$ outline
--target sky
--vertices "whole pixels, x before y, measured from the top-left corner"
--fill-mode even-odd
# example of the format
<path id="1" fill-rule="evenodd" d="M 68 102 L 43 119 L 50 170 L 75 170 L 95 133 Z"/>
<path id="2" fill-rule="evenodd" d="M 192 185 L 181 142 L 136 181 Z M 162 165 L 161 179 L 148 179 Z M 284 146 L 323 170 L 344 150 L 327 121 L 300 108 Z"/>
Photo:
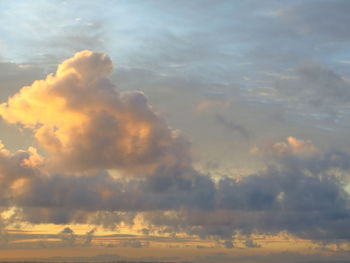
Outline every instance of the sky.
<path id="1" fill-rule="evenodd" d="M 246 263 L 285 262 L 349 262 L 350 258 L 350 95 L 350 1 L 344 0 L 215 0 L 99 0 L 69 0 L 1 0 L 0 9 L 0 260 L 105 261 L 114 260 L 217 263 L 230 262 Z"/>

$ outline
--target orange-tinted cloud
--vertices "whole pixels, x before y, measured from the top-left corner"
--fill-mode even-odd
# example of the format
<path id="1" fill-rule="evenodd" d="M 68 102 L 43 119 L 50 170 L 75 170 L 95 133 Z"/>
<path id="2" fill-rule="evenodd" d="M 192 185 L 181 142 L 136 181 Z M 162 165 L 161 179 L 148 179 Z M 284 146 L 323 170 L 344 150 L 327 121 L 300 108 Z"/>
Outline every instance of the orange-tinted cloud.
<path id="1" fill-rule="evenodd" d="M 187 166 L 190 162 L 188 143 L 178 132 L 169 128 L 164 120 L 158 116 L 149 104 L 143 93 L 138 91 L 130 92 L 118 92 L 116 88 L 108 78 L 113 68 L 110 58 L 100 53 L 88 51 L 83 51 L 59 65 L 56 73 L 48 75 L 44 80 L 35 81 L 31 86 L 24 87 L 6 102 L 0 105 L 0 114 L 4 120 L 10 123 L 18 123 L 32 130 L 38 142 L 50 153 L 50 161 L 61 167 L 75 171 L 82 171 L 90 169 L 106 169 L 115 168 L 134 172 L 153 173 L 158 169 L 166 170 L 179 166 Z"/>
<path id="2" fill-rule="evenodd" d="M 290 136 L 285 141 L 266 143 L 260 146 L 254 146 L 251 150 L 251 154 L 258 154 L 278 156 L 289 155 L 293 155 L 310 156 L 317 153 L 317 149 L 316 148 L 311 141 L 298 139 L 294 137 Z"/>

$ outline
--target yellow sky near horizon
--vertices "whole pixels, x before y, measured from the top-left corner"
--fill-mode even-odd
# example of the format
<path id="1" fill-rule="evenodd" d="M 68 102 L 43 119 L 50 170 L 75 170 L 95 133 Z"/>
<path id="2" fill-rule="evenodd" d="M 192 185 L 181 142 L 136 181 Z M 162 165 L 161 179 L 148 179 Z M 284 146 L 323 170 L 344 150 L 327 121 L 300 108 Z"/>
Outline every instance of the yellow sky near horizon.
<path id="1" fill-rule="evenodd" d="M 287 233 L 281 233 L 277 235 L 252 235 L 250 238 L 258 248 L 248 247 L 245 243 L 247 239 L 244 235 L 237 234 L 233 243 L 235 248 L 225 248 L 223 242 L 218 240 L 204 240 L 197 237 L 185 235 L 174 237 L 167 235 L 142 235 L 129 227 L 119 228 L 118 231 L 105 230 L 98 228 L 94 235 L 91 243 L 87 246 L 83 246 L 84 236 L 87 231 L 91 230 L 91 226 L 82 224 L 65 226 L 52 224 L 39 224 L 25 227 L 21 230 L 11 229 L 8 233 L 13 235 L 20 234 L 25 234 L 18 238 L 9 241 L 8 246 L 0 248 L 0 258 L 29 258 L 36 257 L 40 258 L 53 257 L 91 257 L 103 254 L 116 254 L 125 257 L 149 257 L 156 255 L 159 257 L 169 257 L 181 255 L 181 258 L 188 260 L 204 254 L 208 254 L 224 253 L 228 255 L 242 256 L 249 255 L 260 255 L 276 253 L 283 251 L 292 253 L 309 254 L 319 253 L 329 255 L 350 249 L 347 244 L 333 245 L 335 244 L 324 245 L 318 244 L 311 241 L 294 237 Z M 55 237 L 53 236 L 61 231 L 66 227 L 70 227 L 74 231 L 75 239 L 75 243 L 71 245 L 65 244 L 58 235 Z M 141 246 L 137 248 L 130 247 L 133 243 L 130 242 L 140 241 Z M 27 233 L 28 238 L 24 237 Z"/>

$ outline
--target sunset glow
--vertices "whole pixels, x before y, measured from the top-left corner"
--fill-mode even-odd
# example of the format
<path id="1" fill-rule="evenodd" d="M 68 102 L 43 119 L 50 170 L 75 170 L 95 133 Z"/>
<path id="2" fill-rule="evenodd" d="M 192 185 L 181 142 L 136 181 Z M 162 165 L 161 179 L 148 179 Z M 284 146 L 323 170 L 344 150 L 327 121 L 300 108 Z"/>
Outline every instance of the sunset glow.
<path id="1" fill-rule="evenodd" d="M 350 55 L 348 45 L 350 38 L 350 0 L 247 1 L 167 0 L 95 1 L 3 0 L 0 6 L 0 261 L 101 262 L 281 263 L 350 263 L 350 139 Z"/>

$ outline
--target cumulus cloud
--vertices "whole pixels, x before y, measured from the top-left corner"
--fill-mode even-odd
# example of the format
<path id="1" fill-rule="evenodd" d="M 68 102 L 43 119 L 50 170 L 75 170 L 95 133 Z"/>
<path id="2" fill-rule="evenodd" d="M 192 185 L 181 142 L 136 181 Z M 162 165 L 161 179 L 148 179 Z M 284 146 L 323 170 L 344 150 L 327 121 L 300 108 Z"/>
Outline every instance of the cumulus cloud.
<path id="1" fill-rule="evenodd" d="M 318 153 L 316 148 L 311 141 L 299 139 L 292 136 L 286 137 L 286 141 L 274 142 L 269 142 L 263 143 L 258 146 L 256 145 L 249 151 L 253 154 L 257 154 L 275 156 L 280 157 L 284 155 L 312 155 Z"/>
<path id="2" fill-rule="evenodd" d="M 58 233 L 58 237 L 62 240 L 63 244 L 70 246 L 73 246 L 75 244 L 76 236 L 71 228 L 67 227 Z"/>
<path id="3" fill-rule="evenodd" d="M 51 155 L 51 161 L 75 171 L 115 168 L 126 171 L 137 170 L 143 173 L 153 173 L 158 169 L 165 169 L 175 166 L 187 166 L 189 161 L 188 142 L 179 133 L 169 128 L 163 119 L 158 116 L 148 103 L 146 98 L 142 92 L 118 92 L 108 78 L 113 68 L 111 60 L 105 55 L 88 51 L 78 52 L 73 58 L 65 61 L 59 66 L 55 74 L 48 75 L 46 79 L 37 81 L 30 86 L 25 87 L 0 106 L 0 114 L 4 120 L 10 123 L 18 123 L 34 132 L 35 137 L 38 141 Z"/>
<path id="4" fill-rule="evenodd" d="M 337 238 L 345 240 L 350 239 L 350 232 L 346 231 L 349 223 L 349 198 L 343 187 L 341 180 L 333 173 L 334 169 L 344 169 L 349 173 L 349 156 L 342 153 L 333 152 L 322 156 L 303 158 L 296 156 L 283 157 L 279 167 L 272 167 L 263 172 L 236 180 L 226 178 L 219 181 L 216 187 L 215 196 L 215 205 L 209 211 L 199 210 L 183 210 L 170 214 L 162 212 L 148 214 L 147 219 L 155 225 L 168 226 L 168 232 L 179 230 L 205 238 L 212 236 L 218 236 L 223 239 L 230 240 L 237 232 L 248 236 L 254 233 L 275 234 L 285 231 L 302 238 L 328 242 Z"/>
<path id="5" fill-rule="evenodd" d="M 116 228 L 118 223 L 133 224 L 136 216 L 141 215 L 150 229 L 158 228 L 165 233 L 173 234 L 183 232 L 203 238 L 216 237 L 226 241 L 226 248 L 237 233 L 247 236 L 246 247 L 258 247 L 250 238 L 253 233 L 274 234 L 285 231 L 302 238 L 317 240 L 350 240 L 350 224 L 349 197 L 344 188 L 344 178 L 338 176 L 339 171 L 349 174 L 350 166 L 350 155 L 344 152 L 317 153 L 312 143 L 289 136 L 286 141 L 272 144 L 269 151 L 274 154 L 278 165 L 273 165 L 262 171 L 236 180 L 230 176 L 213 179 L 210 175 L 201 174 L 192 167 L 188 141 L 177 132 L 170 128 L 148 103 L 146 97 L 140 92 L 119 92 L 108 78 L 112 68 L 111 59 L 100 53 L 83 51 L 62 63 L 56 73 L 23 88 L 0 107 L 0 114 L 8 123 L 17 123 L 33 131 L 38 143 L 46 149 L 48 154 L 42 158 L 33 147 L 12 153 L 0 144 L 0 205 L 18 207 L 18 216 L 30 223 L 54 223 L 58 224 L 85 223 L 100 225 L 109 228 Z M 74 245 L 76 236 L 70 228 L 66 228 L 58 234 L 65 244 Z M 86 245 L 91 242 L 94 231 L 86 233 Z M 117 177 L 109 169 L 120 170 Z M 233 129 L 240 130 L 235 125 L 228 123 Z M 127 246 L 145 245 L 137 242 Z"/>
<path id="6" fill-rule="evenodd" d="M 37 171 L 36 167 L 41 163 L 42 159 L 38 154 L 34 148 L 30 148 L 26 151 L 20 150 L 13 154 L 5 148 L 3 144 L 0 141 L 0 205 L 10 205 L 12 200 L 16 195 L 20 193 L 22 187 L 27 181 L 35 176 L 38 171 Z"/>
<path id="7" fill-rule="evenodd" d="M 91 229 L 90 231 L 86 232 L 85 237 L 84 243 L 83 243 L 85 246 L 89 246 L 91 243 L 93 239 L 94 235 L 96 231 L 96 228 Z"/>

